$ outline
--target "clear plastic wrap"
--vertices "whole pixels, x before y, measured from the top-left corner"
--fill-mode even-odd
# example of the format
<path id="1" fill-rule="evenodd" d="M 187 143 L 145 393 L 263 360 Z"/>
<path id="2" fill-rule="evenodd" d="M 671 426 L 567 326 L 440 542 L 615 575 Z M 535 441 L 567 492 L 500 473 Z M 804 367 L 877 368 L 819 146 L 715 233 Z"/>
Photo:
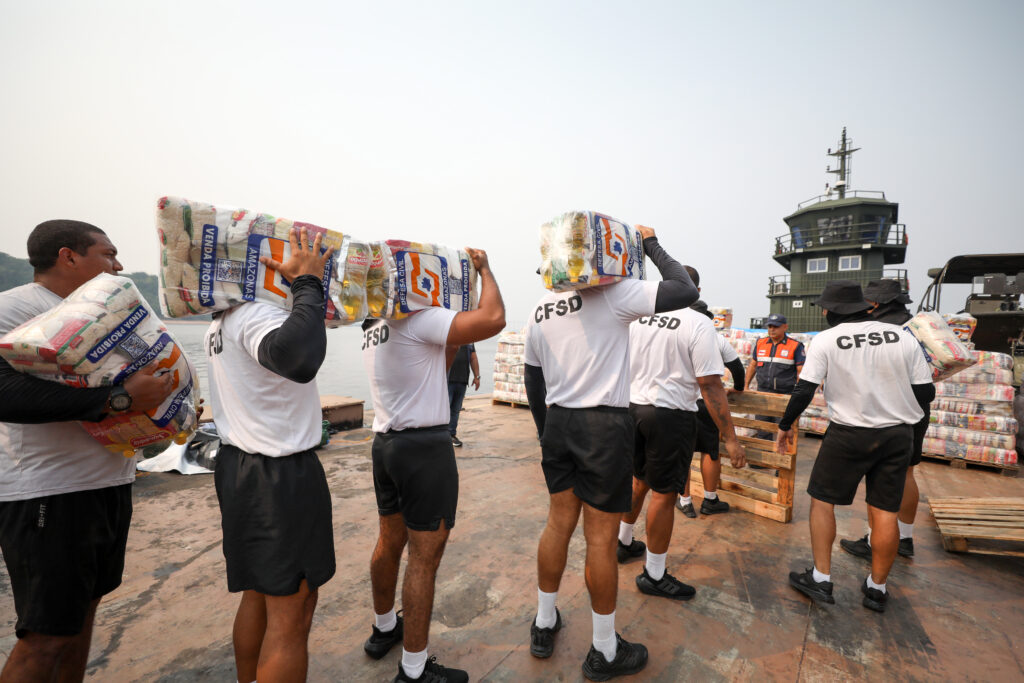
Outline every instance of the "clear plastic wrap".
<path id="1" fill-rule="evenodd" d="M 83 427 L 108 450 L 130 456 L 138 449 L 158 443 L 174 441 L 184 443 L 196 428 L 199 396 L 198 376 L 177 342 L 128 278 L 102 274 L 78 288 L 54 308 L 26 322 L 0 338 L 0 354 L 16 369 L 48 380 L 81 387 L 95 387 L 119 384 L 139 369 L 156 361 L 159 373 L 171 373 L 174 379 L 174 390 L 161 406 L 148 413 L 132 412 L 111 416 L 99 422 L 82 422 Z"/>
<path id="2" fill-rule="evenodd" d="M 439 245 L 397 240 L 388 240 L 380 244 L 386 246 L 383 255 L 388 271 L 388 279 L 394 283 L 390 313 L 389 317 L 397 319 L 403 318 L 416 311 L 432 307 L 440 307 L 456 311 L 474 310 L 477 306 L 478 292 L 477 272 L 467 252 Z"/>
<path id="3" fill-rule="evenodd" d="M 972 356 L 976 359 L 978 367 L 989 369 L 996 369 L 1013 370 L 1014 365 L 1012 356 L 1008 354 L 997 352 L 972 350 Z"/>
<path id="4" fill-rule="evenodd" d="M 1013 385 L 989 385 L 949 382 L 935 382 L 936 394 L 942 397 L 965 398 L 983 401 L 993 401 L 1012 402 L 1015 392 Z"/>
<path id="5" fill-rule="evenodd" d="M 366 288 L 367 316 L 373 318 L 391 318 L 394 309 L 395 269 L 389 265 L 393 262 L 390 251 L 384 242 L 373 242 L 369 244 L 370 252 L 370 262 L 366 276 Z"/>
<path id="6" fill-rule="evenodd" d="M 568 291 L 609 284 L 624 279 L 645 279 L 645 266 L 642 239 L 638 230 L 631 226 L 599 213 L 587 211 L 573 211 L 560 215 L 540 227 L 540 237 L 542 261 L 541 272 L 546 288 L 553 291 Z"/>
<path id="7" fill-rule="evenodd" d="M 963 444 L 955 441 L 925 437 L 922 451 L 927 454 L 933 454 L 972 461 L 1005 465 L 1017 465 L 1017 455 L 1015 450 Z"/>
<path id="8" fill-rule="evenodd" d="M 1013 383 L 1013 374 L 1012 370 L 993 367 L 984 367 L 979 364 L 963 370 L 956 375 L 956 381 L 960 383 L 981 384 L 1001 384 L 1008 385 Z"/>
<path id="9" fill-rule="evenodd" d="M 248 301 L 261 301 L 287 309 L 291 308 L 292 298 L 290 284 L 278 273 L 260 263 L 259 258 L 264 255 L 283 262 L 290 256 L 289 234 L 292 228 L 305 228 L 311 241 L 317 234 L 322 235 L 321 249 L 333 247 L 336 252 L 326 266 L 322 279 L 325 294 L 324 315 L 326 323 L 331 326 L 343 325 L 343 317 L 338 310 L 342 284 L 337 275 L 338 257 L 342 249 L 344 237 L 342 233 L 310 224 L 241 209 L 225 208 L 174 197 L 164 197 L 159 200 L 156 221 L 161 247 L 160 289 L 162 310 L 167 317 L 180 318 L 223 310 Z"/>
<path id="10" fill-rule="evenodd" d="M 970 350 L 956 336 L 939 314 L 932 312 L 920 312 L 904 325 L 904 329 L 911 333 L 918 341 L 929 363 L 932 367 L 933 381 L 945 380 L 977 362 Z"/>
<path id="11" fill-rule="evenodd" d="M 995 415 L 973 414 L 968 414 L 938 410 L 930 410 L 930 421 L 933 425 L 953 427 L 972 430 L 994 432 L 1013 435 L 1017 434 L 1019 426 L 1017 420 L 1012 417 Z"/>
<path id="12" fill-rule="evenodd" d="M 346 325 L 361 322 L 368 316 L 368 272 L 371 261 L 371 249 L 369 244 L 345 236 L 339 258 L 341 273 L 341 282 L 337 302 L 337 313 L 342 324 Z"/>
<path id="13" fill-rule="evenodd" d="M 499 335 L 497 350 L 495 356 L 493 374 L 494 384 L 493 399 L 523 404 L 528 403 L 525 390 L 524 369 L 525 334 L 517 332 L 504 332 Z"/>
<path id="14" fill-rule="evenodd" d="M 958 338 L 963 342 L 969 342 L 977 325 L 977 319 L 965 312 L 954 314 L 943 314 L 943 319 Z"/>
<path id="15" fill-rule="evenodd" d="M 730 307 L 712 307 L 708 310 L 714 315 L 713 321 L 714 327 L 718 330 L 724 330 L 732 327 L 733 317 L 733 309 Z"/>
<path id="16" fill-rule="evenodd" d="M 933 424 L 929 425 L 926 435 L 927 437 L 954 441 L 961 444 L 972 446 L 980 446 L 1010 450 L 1015 448 L 1015 435 L 972 429 L 967 429 Z"/>

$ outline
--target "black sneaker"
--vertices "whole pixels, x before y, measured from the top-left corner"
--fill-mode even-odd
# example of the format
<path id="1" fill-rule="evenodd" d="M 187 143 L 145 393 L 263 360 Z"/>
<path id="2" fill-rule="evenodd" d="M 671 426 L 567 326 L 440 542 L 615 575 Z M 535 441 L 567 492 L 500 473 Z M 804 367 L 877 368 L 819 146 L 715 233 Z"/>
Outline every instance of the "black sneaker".
<path id="1" fill-rule="evenodd" d="M 900 538 L 897 551 L 899 555 L 906 557 L 914 557 L 914 547 L 912 538 Z"/>
<path id="2" fill-rule="evenodd" d="M 867 579 L 865 579 L 861 588 L 864 597 L 862 602 L 863 606 L 877 612 L 884 612 L 888 596 L 887 592 L 883 592 L 877 589 L 867 586 Z"/>
<path id="3" fill-rule="evenodd" d="M 634 538 L 628 546 L 625 545 L 618 541 L 617 552 L 617 558 L 619 563 L 624 563 L 632 559 L 642 556 L 646 551 L 646 547 L 645 543 Z"/>
<path id="4" fill-rule="evenodd" d="M 447 668 L 437 663 L 436 656 L 431 656 L 426 663 L 423 673 L 417 679 L 409 678 L 405 673 L 400 662 L 399 664 L 398 675 L 393 679 L 393 683 L 406 682 L 410 682 L 415 681 L 419 683 L 468 683 L 469 678 L 467 672 L 463 670 Z"/>
<path id="5" fill-rule="evenodd" d="M 789 582 L 792 587 L 809 597 L 815 600 L 830 604 L 834 604 L 835 600 L 832 594 L 833 590 L 833 583 L 829 581 L 818 582 L 813 579 L 813 569 L 809 568 L 804 573 L 790 572 L 789 577 Z"/>
<path id="6" fill-rule="evenodd" d="M 840 539 L 840 545 L 843 550 L 855 556 L 871 561 L 872 557 L 872 552 L 871 547 L 868 543 L 868 537 L 866 534 L 863 538 L 854 540 Z"/>
<path id="7" fill-rule="evenodd" d="M 584 676 L 591 681 L 606 681 L 617 676 L 634 674 L 642 670 L 646 665 L 648 658 L 648 651 L 644 645 L 636 643 L 629 643 L 616 634 L 617 647 L 615 659 L 609 663 L 604 655 L 591 646 L 582 666 Z"/>
<path id="8" fill-rule="evenodd" d="M 727 512 L 730 508 L 729 504 L 719 498 L 712 499 L 704 498 L 699 512 L 703 515 L 708 515 Z"/>
<path id="9" fill-rule="evenodd" d="M 695 588 L 684 583 L 672 576 L 666 571 L 661 579 L 656 581 L 648 574 L 645 567 L 642 573 L 636 577 L 636 585 L 642 593 L 682 601 L 692 599 L 696 593 Z"/>
<path id="10" fill-rule="evenodd" d="M 688 503 L 683 505 L 677 497 L 676 503 L 676 507 L 687 517 L 696 519 L 697 515 L 693 507 L 692 503 Z"/>
<path id="11" fill-rule="evenodd" d="M 372 627 L 372 634 L 369 639 L 364 642 L 364 650 L 366 654 L 375 659 L 380 659 L 385 656 L 394 645 L 402 642 L 403 638 L 403 619 L 400 613 L 397 617 L 397 622 L 395 626 L 392 630 L 384 632 L 379 630 L 374 624 Z"/>
<path id="12" fill-rule="evenodd" d="M 541 658 L 548 658 L 553 654 L 554 646 L 554 634 L 558 632 L 562 627 L 562 621 L 559 612 L 556 607 L 556 622 L 552 627 L 546 628 L 541 628 L 536 625 L 536 618 L 531 624 L 531 639 L 530 652 L 534 657 Z"/>
<path id="13" fill-rule="evenodd" d="M 463 443 L 458 437 L 453 435 L 451 438 L 453 446 L 456 447 L 462 447 Z"/>

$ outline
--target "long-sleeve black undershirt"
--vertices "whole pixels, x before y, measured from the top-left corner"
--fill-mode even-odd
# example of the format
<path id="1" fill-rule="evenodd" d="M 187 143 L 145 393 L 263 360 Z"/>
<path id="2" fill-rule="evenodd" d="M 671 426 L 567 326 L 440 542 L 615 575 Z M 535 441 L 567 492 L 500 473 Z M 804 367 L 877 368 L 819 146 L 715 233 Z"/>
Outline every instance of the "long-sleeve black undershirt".
<path id="1" fill-rule="evenodd" d="M 811 402 L 814 394 L 819 385 L 802 379 L 797 382 L 784 414 L 779 423 L 780 430 L 789 430 Z M 917 385 L 910 385 L 915 397 L 927 417 L 930 411 L 930 403 L 935 397 L 935 389 L 932 383 Z"/>
<path id="2" fill-rule="evenodd" d="M 326 333 L 323 314 L 323 293 L 321 280 L 312 275 L 301 275 L 292 282 L 293 303 L 291 313 L 279 328 L 270 332 L 262 339 L 258 351 L 258 360 L 261 365 L 272 372 L 297 383 L 308 383 L 314 379 L 326 355 Z"/>
<path id="3" fill-rule="evenodd" d="M 527 398 L 537 431 L 538 437 L 543 435 L 546 417 L 546 385 L 542 368 L 527 364 L 524 367 L 524 380 Z"/>
<path id="4" fill-rule="evenodd" d="M 99 421 L 105 415 L 106 403 L 110 393 L 111 387 L 86 388 L 74 387 L 28 375 L 17 371 L 5 359 L 0 359 L 0 421 L 23 424 L 36 424 L 74 420 L 87 421 Z"/>
<path id="5" fill-rule="evenodd" d="M 738 391 L 743 391 L 745 382 L 745 371 L 742 362 L 739 358 L 737 358 L 725 364 L 725 366 L 732 375 L 734 388 Z"/>
<path id="6" fill-rule="evenodd" d="M 655 236 L 645 238 L 643 244 L 645 252 L 658 269 L 664 280 L 658 284 L 655 308 L 655 313 L 671 311 L 689 306 L 699 298 L 699 292 L 684 268 L 661 247 Z"/>

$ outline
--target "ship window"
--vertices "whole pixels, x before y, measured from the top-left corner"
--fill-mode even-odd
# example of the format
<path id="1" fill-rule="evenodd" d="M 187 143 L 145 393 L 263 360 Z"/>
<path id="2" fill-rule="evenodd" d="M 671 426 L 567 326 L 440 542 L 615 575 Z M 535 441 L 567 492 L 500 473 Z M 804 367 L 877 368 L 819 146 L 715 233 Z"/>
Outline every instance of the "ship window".
<path id="1" fill-rule="evenodd" d="M 807 260 L 807 273 L 811 273 L 826 272 L 828 269 L 828 259 L 827 258 L 818 258 Z"/>
<path id="2" fill-rule="evenodd" d="M 842 271 L 861 270 L 861 255 L 853 255 L 851 256 L 841 256 L 839 260 L 839 270 Z"/>

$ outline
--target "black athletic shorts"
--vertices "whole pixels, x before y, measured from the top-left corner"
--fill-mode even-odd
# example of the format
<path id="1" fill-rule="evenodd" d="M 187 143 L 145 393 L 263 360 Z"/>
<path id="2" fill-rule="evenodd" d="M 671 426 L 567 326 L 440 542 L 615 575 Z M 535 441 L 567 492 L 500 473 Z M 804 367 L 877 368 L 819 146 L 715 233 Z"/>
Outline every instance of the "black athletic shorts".
<path id="1" fill-rule="evenodd" d="M 52 636 L 74 636 L 82 631 L 90 603 L 113 591 L 120 585 L 124 566 L 126 543 L 132 514 L 132 487 L 130 483 L 111 487 L 0 503 L 0 544 L 10 579 L 17 617 L 16 636 L 22 638 L 29 632 Z"/>
<path id="2" fill-rule="evenodd" d="M 636 478 L 642 480 L 654 491 L 660 493 L 675 493 L 684 490 L 693 454 L 696 431 L 696 412 L 630 403 L 629 413 L 635 424 L 635 444 L 633 460 L 633 473 Z"/>
<path id="3" fill-rule="evenodd" d="M 292 595 L 298 591 L 303 578 L 311 591 L 328 582 L 335 572 L 331 498 L 324 470 L 316 454 L 312 449 L 281 457 L 273 457 L 249 453 L 224 443 L 216 455 L 215 484 L 222 517 L 223 549 L 227 567 L 228 588 L 230 592 L 253 590 L 266 595 L 279 596 Z"/>
<path id="4" fill-rule="evenodd" d="M 885 511 L 898 512 L 902 499 L 907 470 L 909 466 L 913 437 L 913 426 L 904 424 L 881 428 L 865 428 L 846 426 L 832 421 L 826 431 L 813 467 L 807 490 L 813 498 L 836 505 L 848 505 L 852 503 L 861 479 L 866 479 L 866 500 L 868 504 Z"/>
<path id="5" fill-rule="evenodd" d="M 717 461 L 719 458 L 720 434 L 717 426 L 712 419 L 703 399 L 698 399 L 697 403 L 696 426 L 696 436 L 695 451 L 708 454 L 712 460 Z"/>
<path id="6" fill-rule="evenodd" d="M 923 419 L 913 426 L 913 444 L 909 466 L 914 466 L 919 465 L 922 459 L 923 447 L 923 443 L 930 421 L 930 417 L 926 414 Z"/>
<path id="7" fill-rule="evenodd" d="M 377 433 L 372 446 L 372 461 L 374 485 L 379 515 L 384 516 L 401 512 L 407 528 L 418 531 L 438 530 L 442 519 L 449 530 L 454 527 L 459 490 L 459 480 L 454 451 L 448 424 Z"/>
<path id="8" fill-rule="evenodd" d="M 601 406 L 597 407 L 573 409 L 553 405 L 548 408 L 542 440 L 542 467 L 548 489 L 551 494 L 571 489 L 577 497 L 594 508 L 607 512 L 628 512 L 631 507 L 633 456 L 635 441 L 633 421 L 626 408 Z"/>

